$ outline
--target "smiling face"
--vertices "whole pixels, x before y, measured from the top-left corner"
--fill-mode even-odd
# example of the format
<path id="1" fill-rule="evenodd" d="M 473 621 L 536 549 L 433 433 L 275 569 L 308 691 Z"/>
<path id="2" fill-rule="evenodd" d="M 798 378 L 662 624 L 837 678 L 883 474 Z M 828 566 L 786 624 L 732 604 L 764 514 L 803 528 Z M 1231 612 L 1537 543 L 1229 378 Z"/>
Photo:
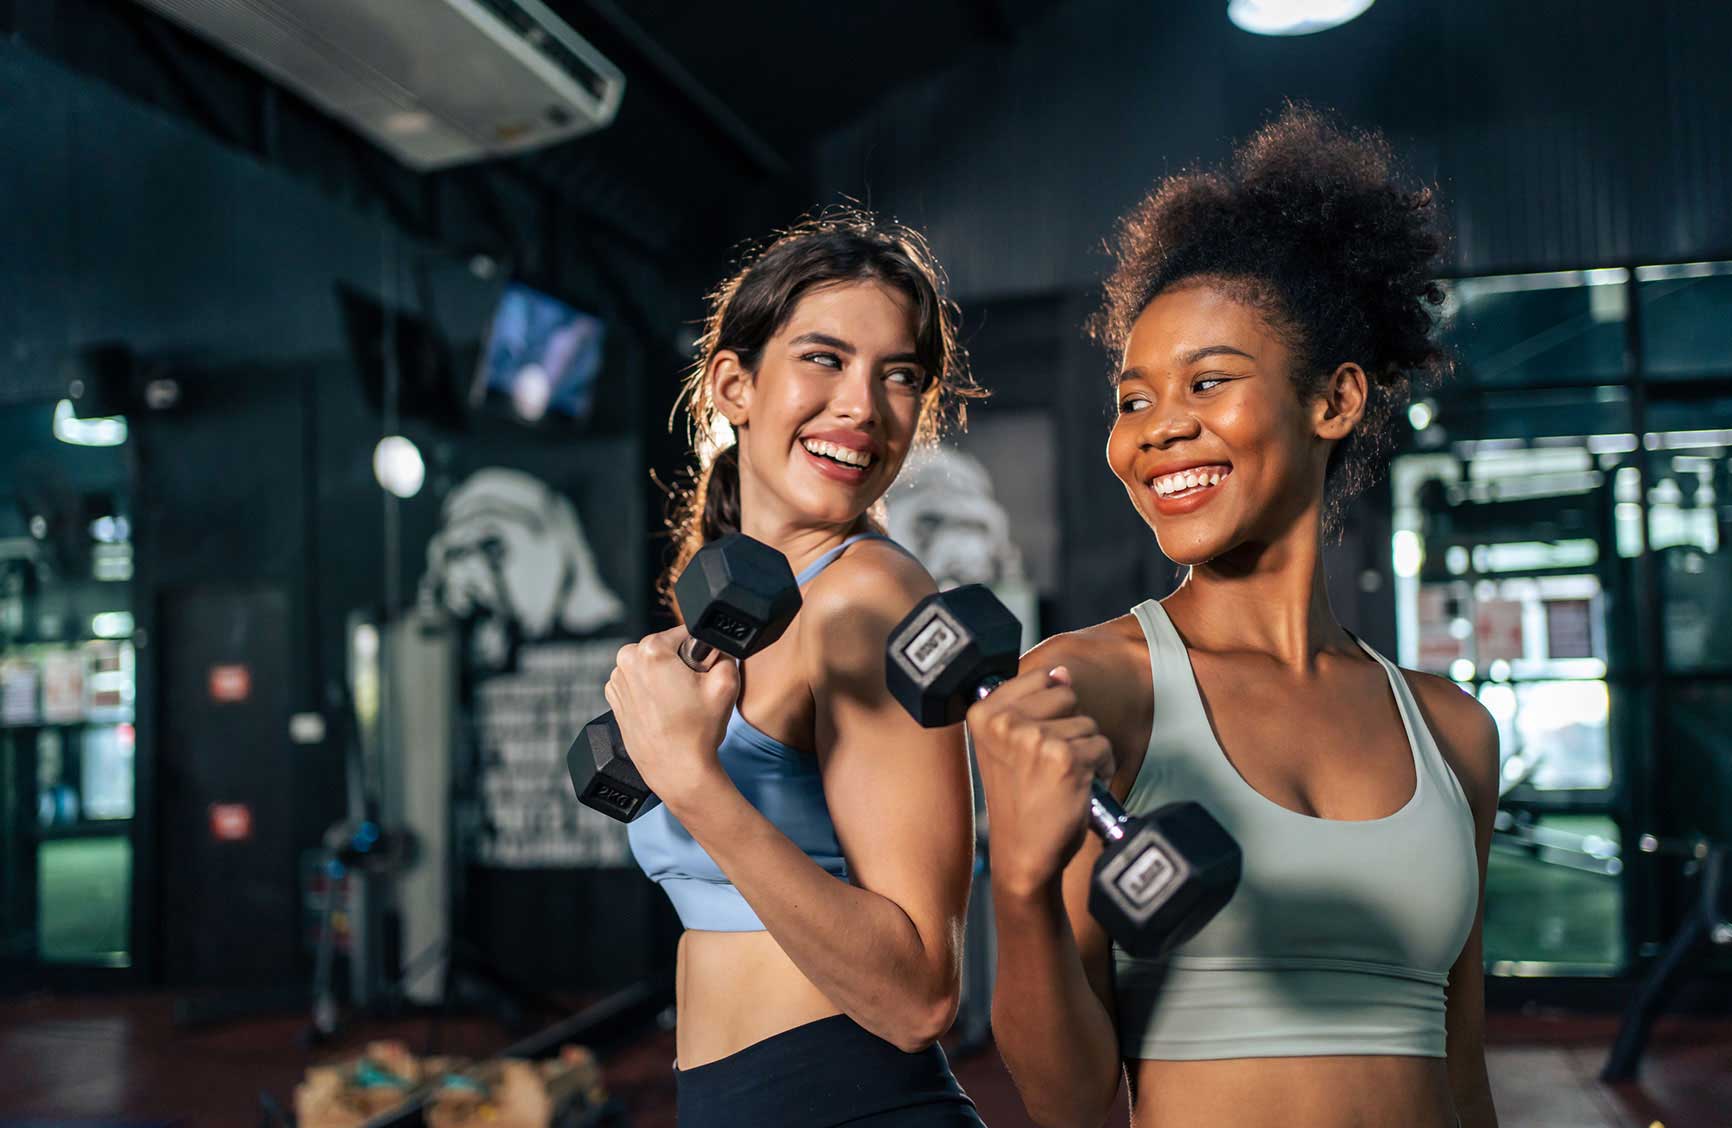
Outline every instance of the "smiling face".
<path id="1" fill-rule="evenodd" d="M 1185 566 L 1208 562 L 1244 545 L 1270 544 L 1304 518 L 1314 521 L 1321 510 L 1323 485 L 1331 447 L 1351 430 L 1363 409 L 1363 375 L 1356 365 L 1341 365 L 1320 396 L 1308 402 L 1295 392 L 1292 351 L 1256 307 L 1205 281 L 1161 292 L 1138 317 L 1126 345 L 1116 393 L 1118 408 L 1107 450 L 1109 464 L 1169 558 Z"/>
<path id="2" fill-rule="evenodd" d="M 755 515 L 795 525 L 850 525 L 878 500 L 894 480 L 914 440 L 919 422 L 922 390 L 931 377 L 917 361 L 913 304 L 900 291 L 876 282 L 836 283 L 807 292 L 761 351 L 755 372 L 746 370 L 738 355 L 725 349 L 717 354 L 710 371 L 715 403 L 735 428 L 740 454 L 742 507 Z"/>

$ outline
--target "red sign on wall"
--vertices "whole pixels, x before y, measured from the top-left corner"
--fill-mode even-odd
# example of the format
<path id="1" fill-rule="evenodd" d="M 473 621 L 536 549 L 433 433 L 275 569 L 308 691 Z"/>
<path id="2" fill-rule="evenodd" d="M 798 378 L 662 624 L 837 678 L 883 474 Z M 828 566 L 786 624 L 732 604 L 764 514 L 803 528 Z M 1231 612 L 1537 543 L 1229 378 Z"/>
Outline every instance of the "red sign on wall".
<path id="1" fill-rule="evenodd" d="M 208 683 L 210 696 L 213 701 L 221 703 L 234 703 L 246 701 L 250 696 L 250 668 L 243 664 L 231 664 L 210 667 Z"/>
<path id="2" fill-rule="evenodd" d="M 212 838 L 218 841 L 244 841 L 251 838 L 252 831 L 252 817 L 249 805 L 241 803 L 215 803 L 208 807 Z"/>

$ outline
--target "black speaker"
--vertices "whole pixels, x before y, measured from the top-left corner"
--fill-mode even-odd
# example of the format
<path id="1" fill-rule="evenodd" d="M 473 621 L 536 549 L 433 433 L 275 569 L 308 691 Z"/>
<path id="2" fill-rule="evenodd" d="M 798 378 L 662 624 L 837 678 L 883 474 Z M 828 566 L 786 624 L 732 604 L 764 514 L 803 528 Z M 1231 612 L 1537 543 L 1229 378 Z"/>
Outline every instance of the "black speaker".
<path id="1" fill-rule="evenodd" d="M 78 348 L 64 365 L 66 394 L 78 418 L 96 418 L 127 415 L 135 405 L 134 389 L 138 367 L 137 360 L 129 346 L 119 343 L 99 343 Z"/>

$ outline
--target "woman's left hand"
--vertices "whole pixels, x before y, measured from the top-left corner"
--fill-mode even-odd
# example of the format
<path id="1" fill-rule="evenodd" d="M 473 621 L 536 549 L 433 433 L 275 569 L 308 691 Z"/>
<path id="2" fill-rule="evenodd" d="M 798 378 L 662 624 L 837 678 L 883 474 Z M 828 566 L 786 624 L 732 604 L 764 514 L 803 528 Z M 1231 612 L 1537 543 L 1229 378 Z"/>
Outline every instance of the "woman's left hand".
<path id="1" fill-rule="evenodd" d="M 650 789 L 677 814 L 680 806 L 728 781 L 716 755 L 738 695 L 740 679 L 736 660 L 720 654 L 706 672 L 693 671 L 676 652 L 689 636 L 682 626 L 650 635 L 621 649 L 603 693 L 614 712 L 629 757 Z"/>

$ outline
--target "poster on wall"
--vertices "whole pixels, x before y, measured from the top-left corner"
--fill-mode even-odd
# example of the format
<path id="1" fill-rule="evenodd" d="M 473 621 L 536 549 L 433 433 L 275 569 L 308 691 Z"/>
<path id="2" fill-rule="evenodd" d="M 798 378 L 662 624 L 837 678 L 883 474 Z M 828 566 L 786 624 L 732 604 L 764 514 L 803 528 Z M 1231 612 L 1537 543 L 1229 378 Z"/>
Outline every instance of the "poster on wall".
<path id="1" fill-rule="evenodd" d="M 0 662 L 0 725 L 11 726 L 34 725 L 38 719 L 38 697 L 40 676 L 37 666 L 28 660 L 20 658 Z"/>
<path id="2" fill-rule="evenodd" d="M 469 860 L 483 865 L 515 869 L 629 866 L 625 826 L 578 804 L 565 767 L 565 751 L 585 723 L 607 708 L 601 691 L 624 637 L 625 604 L 601 576 L 586 529 L 571 498 L 523 470 L 494 466 L 475 471 L 446 496 L 438 530 L 430 540 L 418 598 L 443 609 L 463 624 L 465 643 L 462 659 L 476 753 L 476 833 L 470 836 Z"/>
<path id="3" fill-rule="evenodd" d="M 942 590 L 973 583 L 987 584 L 1023 625 L 1022 645 L 1025 650 L 1039 641 L 1038 594 L 1025 571 L 1023 554 L 1012 536 L 1012 521 L 1003 503 L 995 496 L 992 477 L 980 460 L 947 444 L 912 457 L 886 497 L 886 533 L 918 559 Z"/>
<path id="4" fill-rule="evenodd" d="M 1553 660 L 1587 658 L 1594 657 L 1592 622 L 1592 603 L 1586 599 L 1555 599 L 1544 602 L 1547 639 L 1547 657 Z"/>
<path id="5" fill-rule="evenodd" d="M 1486 666 L 1495 661 L 1513 662 L 1522 659 L 1525 652 L 1523 606 L 1518 600 L 1489 599 L 1478 601 L 1475 608 L 1474 625 L 1475 649 L 1480 666 Z"/>
<path id="6" fill-rule="evenodd" d="M 1466 633 L 1460 629 L 1462 595 L 1455 590 L 1456 584 L 1424 584 L 1418 589 L 1417 600 L 1419 639 L 1417 666 L 1420 670 L 1447 674 L 1453 662 L 1466 656 Z"/>
<path id="7" fill-rule="evenodd" d="M 517 671 L 490 676 L 476 685 L 473 712 L 479 771 L 480 831 L 474 842 L 474 862 L 505 868 L 616 867 L 631 865 L 624 825 L 578 803 L 565 764 L 565 752 L 584 724 L 608 708 L 601 692 L 624 638 L 530 643 L 521 650 Z"/>
<path id="8" fill-rule="evenodd" d="M 84 667 L 82 656 L 77 651 L 56 650 L 45 653 L 42 658 L 42 719 L 49 723 L 73 722 L 82 718 L 85 710 Z"/>

